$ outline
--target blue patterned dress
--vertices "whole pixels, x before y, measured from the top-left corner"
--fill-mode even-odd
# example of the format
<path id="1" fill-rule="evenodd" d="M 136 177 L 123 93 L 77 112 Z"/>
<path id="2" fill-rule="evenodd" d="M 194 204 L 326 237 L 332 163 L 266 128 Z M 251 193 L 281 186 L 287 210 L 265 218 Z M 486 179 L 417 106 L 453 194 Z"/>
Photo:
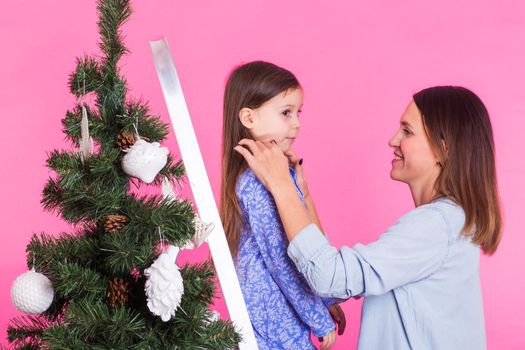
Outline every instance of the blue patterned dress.
<path id="1" fill-rule="evenodd" d="M 314 294 L 287 254 L 288 242 L 273 198 L 249 168 L 239 178 L 236 189 L 244 218 L 244 227 L 241 233 L 239 249 L 235 264 L 241 287 L 260 350 L 295 349 L 300 350 L 315 349 L 310 339 L 310 329 L 317 338 L 325 335 L 334 329 L 335 325 L 328 311 L 327 307 L 334 302 L 330 299 L 322 299 Z M 295 171 L 290 168 L 290 172 L 302 201 L 304 200 L 296 181 Z"/>

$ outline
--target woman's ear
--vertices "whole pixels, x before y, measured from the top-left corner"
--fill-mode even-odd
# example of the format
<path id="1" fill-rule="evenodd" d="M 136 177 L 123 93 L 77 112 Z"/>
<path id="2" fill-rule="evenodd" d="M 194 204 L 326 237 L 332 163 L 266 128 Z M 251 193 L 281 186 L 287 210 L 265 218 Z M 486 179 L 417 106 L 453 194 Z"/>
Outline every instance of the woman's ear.
<path id="1" fill-rule="evenodd" d="M 239 113 L 239 119 L 243 126 L 247 128 L 248 129 L 252 129 L 254 126 L 254 110 L 249 108 L 242 108 Z"/>
<path id="2" fill-rule="evenodd" d="M 448 158 L 448 146 L 445 140 L 443 139 L 441 139 L 442 152 L 439 152 L 443 155 L 442 156 L 443 159 L 438 160 L 437 163 L 441 168 L 444 168 L 444 166 Z"/>
<path id="3" fill-rule="evenodd" d="M 443 139 L 441 139 L 442 146 L 446 155 L 448 156 L 448 146 L 447 142 Z"/>

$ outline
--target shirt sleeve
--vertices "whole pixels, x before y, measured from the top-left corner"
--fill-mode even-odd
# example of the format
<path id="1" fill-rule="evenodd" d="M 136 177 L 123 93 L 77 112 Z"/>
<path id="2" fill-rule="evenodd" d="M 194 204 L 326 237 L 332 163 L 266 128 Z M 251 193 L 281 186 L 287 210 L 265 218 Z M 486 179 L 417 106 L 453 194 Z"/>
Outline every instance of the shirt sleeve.
<path id="1" fill-rule="evenodd" d="M 249 225 L 267 269 L 286 298 L 303 322 L 309 326 L 315 336 L 319 337 L 324 336 L 336 327 L 322 299 L 315 295 L 287 255 L 287 247 L 288 243 L 272 196 L 254 176 L 248 181 L 244 181 L 238 193 L 242 208 L 245 212 L 246 224 Z"/>
<path id="2" fill-rule="evenodd" d="M 378 240 L 368 245 L 357 244 L 352 248 L 344 246 L 338 250 L 330 244 L 316 226 L 312 224 L 306 227 L 293 239 L 288 248 L 289 255 L 315 292 L 324 297 L 333 297 L 346 299 L 355 296 L 380 295 L 400 286 L 428 277 L 438 269 L 446 258 L 449 250 L 449 236 L 448 227 L 442 214 L 436 209 L 419 207 L 407 214 L 380 236 Z"/>

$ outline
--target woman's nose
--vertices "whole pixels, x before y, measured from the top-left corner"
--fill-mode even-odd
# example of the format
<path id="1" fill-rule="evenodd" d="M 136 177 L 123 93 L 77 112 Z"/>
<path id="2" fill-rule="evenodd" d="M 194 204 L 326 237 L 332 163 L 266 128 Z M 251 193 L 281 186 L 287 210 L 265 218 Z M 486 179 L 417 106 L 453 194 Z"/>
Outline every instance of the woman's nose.
<path id="1" fill-rule="evenodd" d="M 398 138 L 399 132 L 395 132 L 397 133 L 388 141 L 388 145 L 393 148 L 398 147 L 399 145 L 399 136 Z"/>

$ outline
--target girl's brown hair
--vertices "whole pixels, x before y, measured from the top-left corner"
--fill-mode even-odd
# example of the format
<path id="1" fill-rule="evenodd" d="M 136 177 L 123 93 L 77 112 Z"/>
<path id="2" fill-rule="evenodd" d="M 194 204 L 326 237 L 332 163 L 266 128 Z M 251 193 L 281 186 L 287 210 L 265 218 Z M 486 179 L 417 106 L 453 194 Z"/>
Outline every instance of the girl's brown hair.
<path id="1" fill-rule="evenodd" d="M 440 162 L 442 170 L 435 184 L 435 189 L 438 195 L 448 197 L 462 207 L 465 213 L 465 225 L 462 231 L 464 235 L 473 235 L 473 242 L 480 245 L 485 254 L 491 255 L 496 251 L 502 235 L 502 221 L 495 167 L 495 151 L 492 128 L 488 112 L 480 98 L 471 91 L 463 87 L 447 86 L 439 86 L 425 89 L 415 94 L 413 98 L 422 116 L 424 126 L 430 142 Z"/>
<path id="2" fill-rule="evenodd" d="M 236 185 L 239 177 L 247 167 L 245 159 L 233 149 L 242 138 L 251 138 L 248 131 L 241 123 L 239 119 L 239 112 L 244 108 L 256 109 L 272 98 L 283 92 L 301 87 L 296 77 L 290 71 L 267 62 L 256 61 L 239 66 L 232 71 L 227 81 L 224 94 L 223 117 L 222 170 L 220 212 L 230 250 L 233 257 L 237 256 L 240 240 L 240 233 L 244 224 L 239 202 L 236 193 Z"/>

